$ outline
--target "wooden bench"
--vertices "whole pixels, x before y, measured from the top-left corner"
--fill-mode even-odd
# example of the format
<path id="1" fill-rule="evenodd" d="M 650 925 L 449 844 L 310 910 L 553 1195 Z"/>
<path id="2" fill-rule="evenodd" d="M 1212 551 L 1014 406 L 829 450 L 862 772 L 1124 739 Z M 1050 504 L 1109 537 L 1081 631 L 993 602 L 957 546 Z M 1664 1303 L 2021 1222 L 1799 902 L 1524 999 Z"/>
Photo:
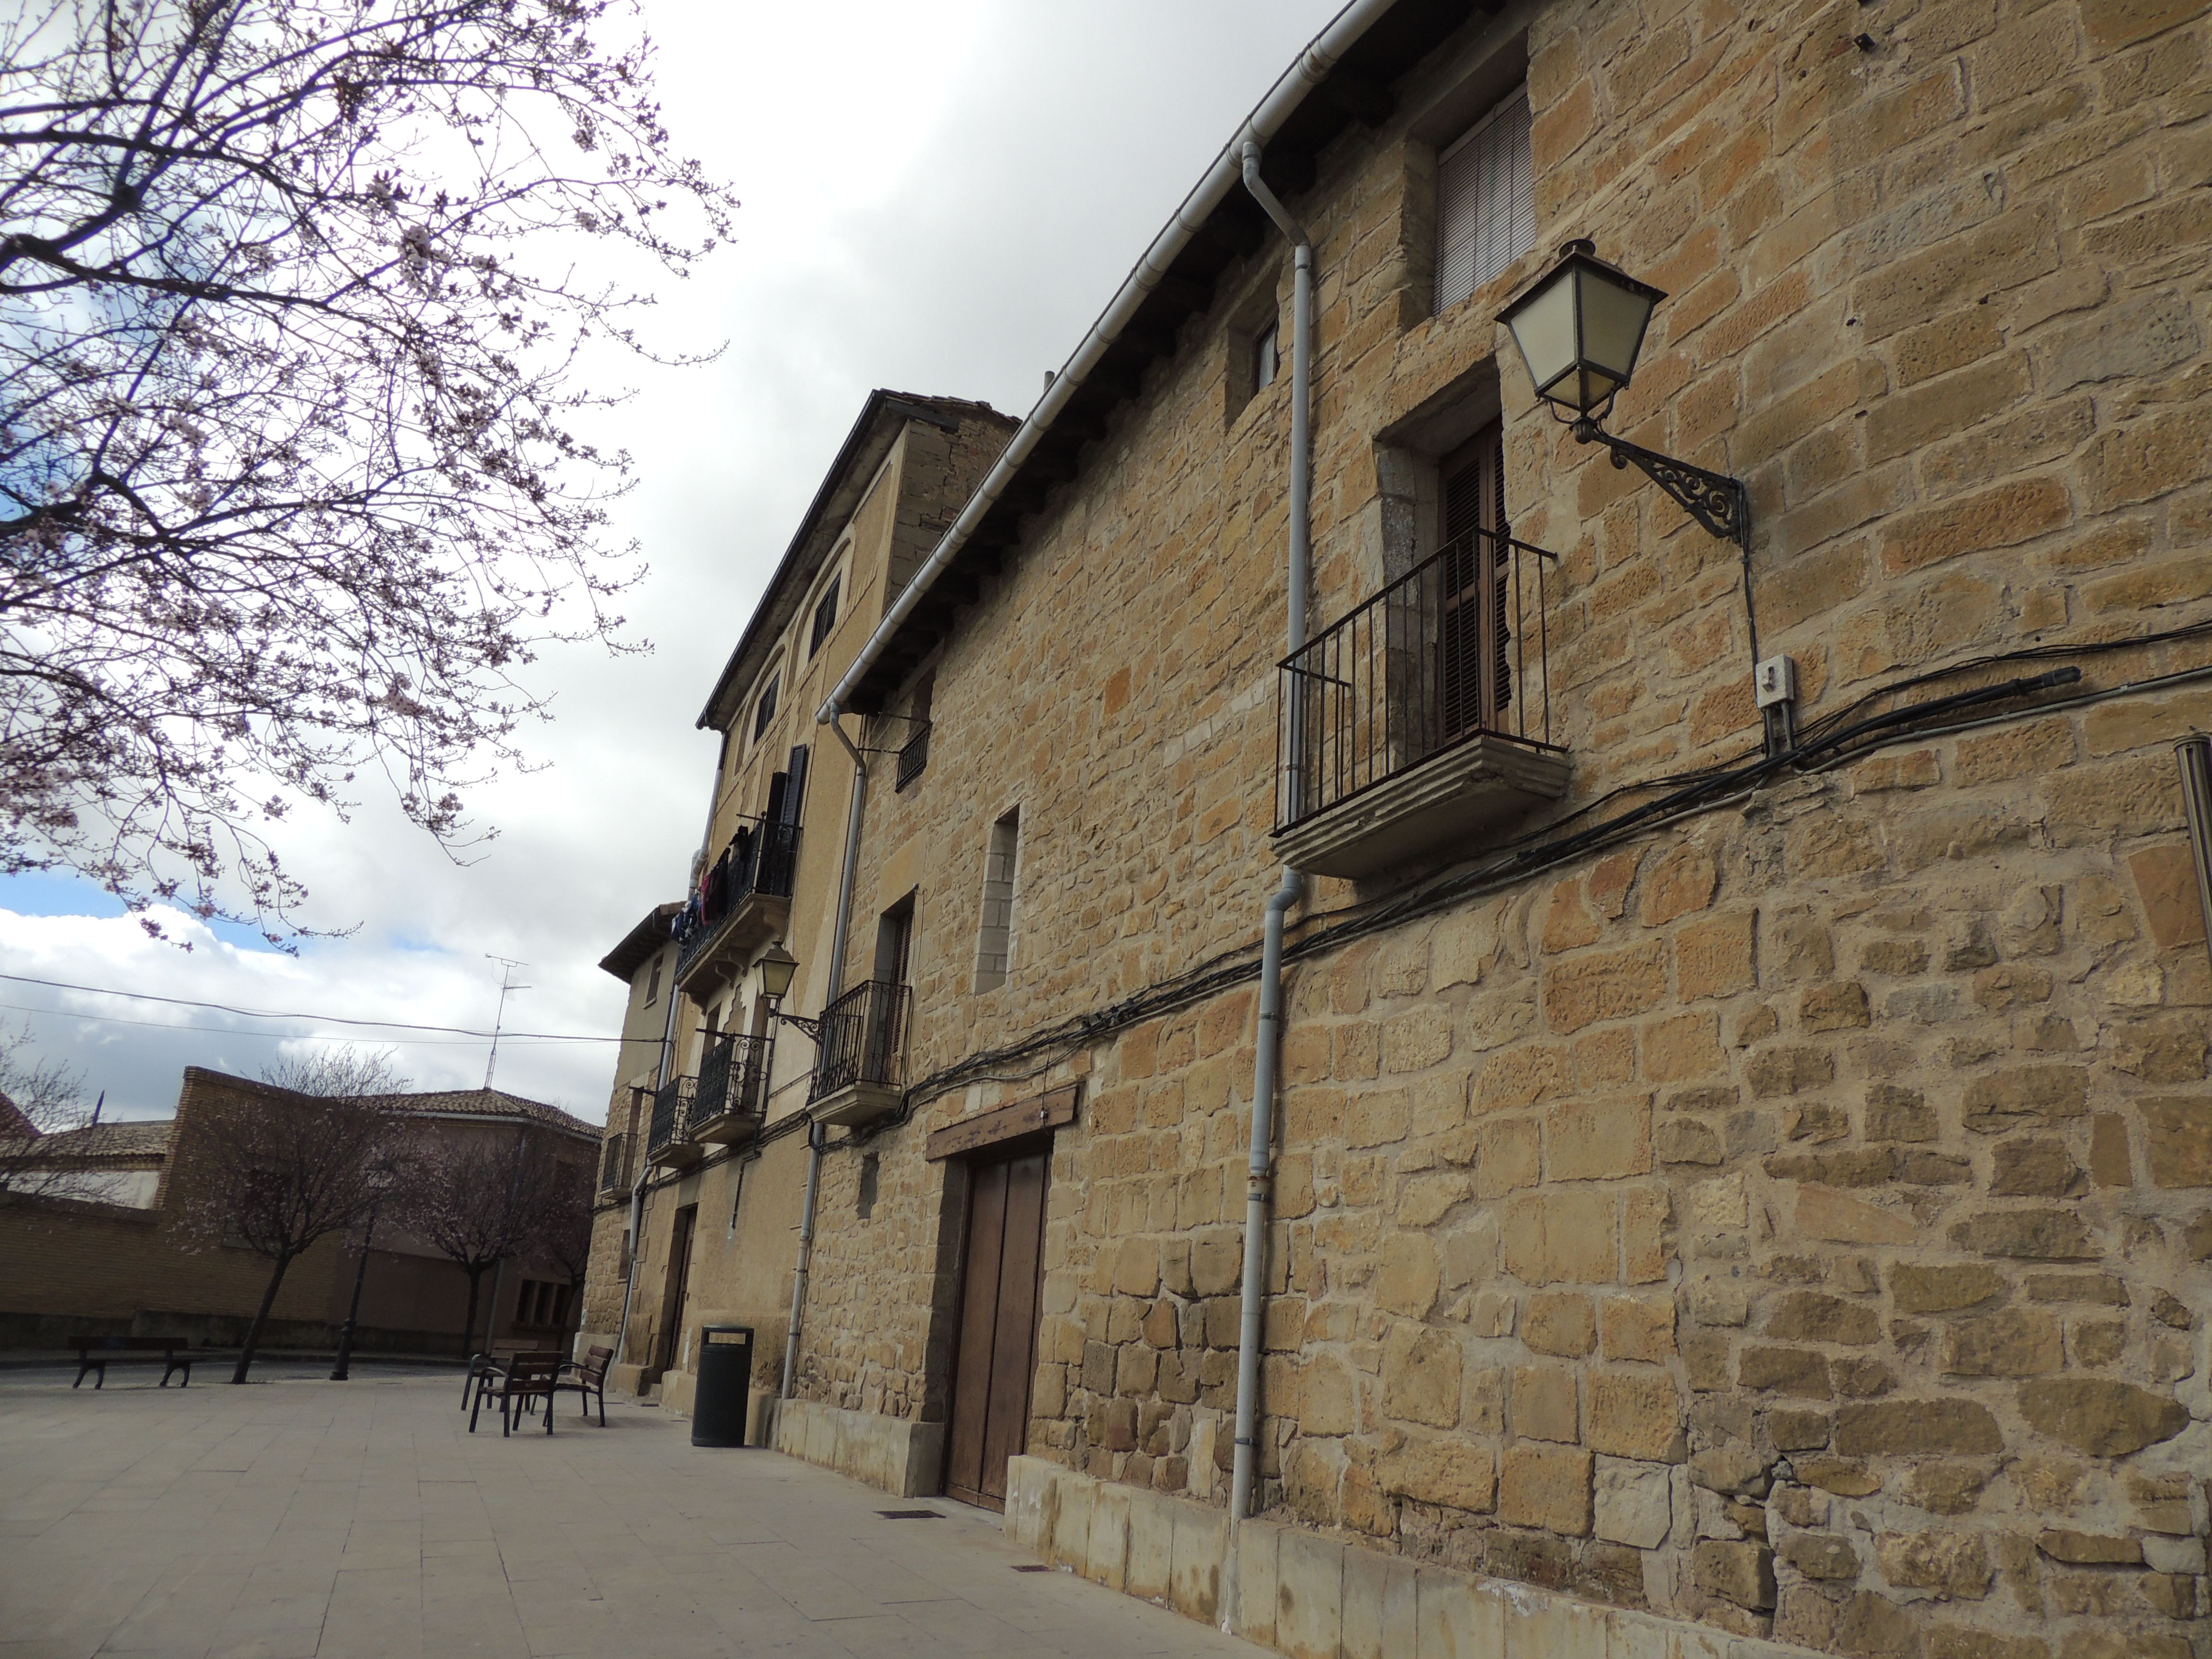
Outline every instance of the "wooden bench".
<path id="1" fill-rule="evenodd" d="M 580 1362 L 571 1360 L 562 1362 L 556 1375 L 553 1392 L 575 1391 L 580 1394 L 580 1416 L 589 1419 L 593 1395 L 597 1396 L 600 1426 L 605 1426 L 605 1385 L 614 1352 L 612 1347 L 596 1346 L 588 1350 L 586 1358 Z"/>
<path id="2" fill-rule="evenodd" d="M 171 1375 L 182 1371 L 182 1386 L 187 1386 L 195 1358 L 187 1339 L 157 1337 L 108 1337 L 80 1340 L 74 1345 L 81 1366 L 71 1388 L 80 1387 L 86 1376 L 96 1373 L 95 1390 L 104 1387 L 106 1367 L 111 1363 L 151 1363 L 158 1358 L 166 1366 L 158 1386 L 167 1388 Z"/>

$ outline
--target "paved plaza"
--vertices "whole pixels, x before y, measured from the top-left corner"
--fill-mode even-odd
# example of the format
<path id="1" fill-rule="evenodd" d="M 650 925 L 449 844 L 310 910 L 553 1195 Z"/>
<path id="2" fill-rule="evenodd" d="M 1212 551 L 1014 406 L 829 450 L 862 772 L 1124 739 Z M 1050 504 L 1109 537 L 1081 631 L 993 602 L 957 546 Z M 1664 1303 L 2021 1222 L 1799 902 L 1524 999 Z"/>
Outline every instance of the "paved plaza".
<path id="1" fill-rule="evenodd" d="M 1005 1541 L 996 1517 L 944 1499 L 902 1500 L 769 1451 L 694 1449 L 685 1420 L 610 1401 L 607 1428 L 580 1422 L 568 1396 L 550 1441 L 538 1425 L 503 1441 L 495 1416 L 468 1435 L 457 1373 L 357 1365 L 353 1382 L 334 1385 L 307 1368 L 276 1366 L 267 1382 L 235 1389 L 208 1376 L 185 1390 L 154 1389 L 154 1373 L 118 1368 L 104 1392 L 70 1389 L 72 1370 L 0 1371 L 0 1659 L 85 1659 L 99 1655 L 404 1659 L 480 1654 L 671 1659 L 696 1655 L 758 1655 L 800 1659 L 1127 1659 L 1127 1656 L 1253 1656 L 1261 1650 L 1157 1607 L 1057 1572 L 1017 1571 L 1032 1561 Z M 927 1508 L 937 1519 L 890 1520 L 879 1510 Z"/>

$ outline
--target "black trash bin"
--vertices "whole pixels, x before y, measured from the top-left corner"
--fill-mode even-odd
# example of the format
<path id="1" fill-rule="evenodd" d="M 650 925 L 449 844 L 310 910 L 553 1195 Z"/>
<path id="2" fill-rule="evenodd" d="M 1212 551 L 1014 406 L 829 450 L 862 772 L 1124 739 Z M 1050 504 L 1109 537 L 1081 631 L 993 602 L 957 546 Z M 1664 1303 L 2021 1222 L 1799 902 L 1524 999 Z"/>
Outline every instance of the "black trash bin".
<path id="1" fill-rule="evenodd" d="M 755 1339 L 753 1328 L 726 1325 L 706 1325 L 702 1329 L 692 1419 L 691 1444 L 704 1447 L 742 1447 L 745 1446 Z"/>

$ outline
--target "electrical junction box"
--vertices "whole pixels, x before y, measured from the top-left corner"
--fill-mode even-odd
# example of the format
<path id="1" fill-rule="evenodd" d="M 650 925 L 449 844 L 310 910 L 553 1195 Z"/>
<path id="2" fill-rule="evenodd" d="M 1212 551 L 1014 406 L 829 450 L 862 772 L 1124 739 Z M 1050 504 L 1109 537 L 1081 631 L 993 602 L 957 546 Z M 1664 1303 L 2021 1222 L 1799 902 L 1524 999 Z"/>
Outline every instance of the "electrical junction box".
<path id="1" fill-rule="evenodd" d="M 1775 705 L 1793 702 L 1798 695 L 1794 660 L 1786 655 L 1778 655 L 1760 660 L 1754 668 L 1755 703 L 1758 708 L 1763 709 Z"/>

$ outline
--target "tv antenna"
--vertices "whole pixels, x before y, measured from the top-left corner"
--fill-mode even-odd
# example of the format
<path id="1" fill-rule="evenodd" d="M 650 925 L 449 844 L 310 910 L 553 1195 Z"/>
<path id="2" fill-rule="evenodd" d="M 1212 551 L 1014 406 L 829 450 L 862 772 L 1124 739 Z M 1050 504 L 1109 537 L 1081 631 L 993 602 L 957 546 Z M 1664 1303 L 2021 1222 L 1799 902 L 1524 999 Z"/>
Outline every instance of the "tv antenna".
<path id="1" fill-rule="evenodd" d="M 486 952 L 486 958 L 502 964 L 502 979 L 489 1054 L 488 1058 L 483 1088 L 488 1091 L 491 1089 L 506 999 L 513 992 L 526 991 L 533 988 L 513 983 L 513 973 L 529 965 L 526 963 Z"/>

